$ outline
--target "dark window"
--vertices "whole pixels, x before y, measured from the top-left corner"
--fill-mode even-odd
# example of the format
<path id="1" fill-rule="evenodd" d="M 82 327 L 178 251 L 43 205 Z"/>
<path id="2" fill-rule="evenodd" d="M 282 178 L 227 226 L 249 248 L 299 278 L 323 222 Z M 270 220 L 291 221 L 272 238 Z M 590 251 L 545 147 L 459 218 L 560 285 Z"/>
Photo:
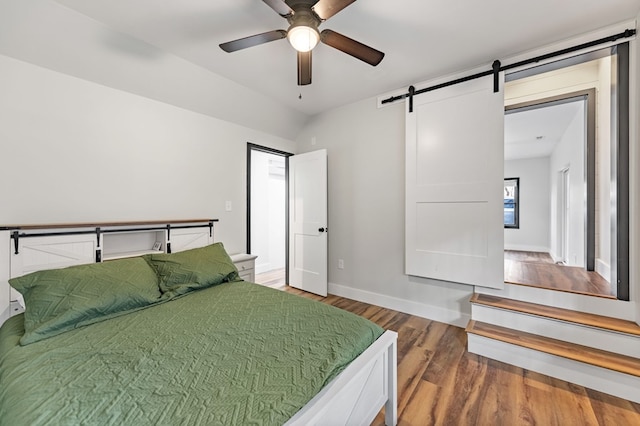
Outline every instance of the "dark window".
<path id="1" fill-rule="evenodd" d="M 504 180 L 504 228 L 519 228 L 519 178 L 509 178 Z"/>

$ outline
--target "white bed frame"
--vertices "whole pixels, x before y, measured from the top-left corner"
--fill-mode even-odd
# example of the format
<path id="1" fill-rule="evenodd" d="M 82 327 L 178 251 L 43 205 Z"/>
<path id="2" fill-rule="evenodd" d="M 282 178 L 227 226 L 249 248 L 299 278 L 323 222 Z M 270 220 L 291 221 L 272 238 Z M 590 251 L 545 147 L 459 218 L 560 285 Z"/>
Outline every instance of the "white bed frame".
<path id="1" fill-rule="evenodd" d="M 383 407 L 385 408 L 385 425 L 397 425 L 397 333 L 393 331 L 386 331 L 382 336 L 348 366 L 345 370 L 326 386 L 294 416 L 286 424 L 287 426 L 326 425 L 370 425 Z"/>
<path id="2" fill-rule="evenodd" d="M 384 406 L 386 426 L 397 425 L 397 332 L 387 331 L 350 364 L 287 422 L 286 426 L 331 425 L 370 425 Z M 121 224 L 64 225 L 65 235 L 56 234 L 61 228 L 48 228 L 44 225 L 33 230 L 19 230 L 25 233 L 52 234 L 19 239 L 18 254 L 15 249 L 15 239 L 10 236 L 18 227 L 14 226 L 0 227 L 0 325 L 11 316 L 21 311 L 18 304 L 19 294 L 9 286 L 8 279 L 39 270 L 59 268 L 95 262 L 97 257 L 103 260 L 102 251 L 108 249 L 99 233 L 92 232 L 72 234 L 76 231 L 96 228 L 118 230 L 132 235 L 132 244 L 138 245 L 149 238 L 139 236 L 142 224 Z M 164 244 L 170 242 L 173 252 L 199 247 L 213 242 L 213 236 L 207 221 L 195 220 L 191 223 L 205 223 L 201 228 L 176 229 L 165 235 Z M 139 246 L 128 250 L 126 246 L 117 249 L 139 256 Z M 158 222 L 150 222 L 153 232 L 157 233 Z M 126 239 L 118 239 L 117 245 L 127 245 Z"/>

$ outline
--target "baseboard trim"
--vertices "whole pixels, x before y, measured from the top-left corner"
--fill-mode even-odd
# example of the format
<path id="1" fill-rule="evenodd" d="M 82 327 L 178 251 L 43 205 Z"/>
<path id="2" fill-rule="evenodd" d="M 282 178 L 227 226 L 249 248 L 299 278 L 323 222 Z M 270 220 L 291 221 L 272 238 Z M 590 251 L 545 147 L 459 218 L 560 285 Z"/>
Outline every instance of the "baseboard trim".
<path id="1" fill-rule="evenodd" d="M 549 253 L 551 248 L 547 247 L 527 245 L 511 244 L 506 244 L 505 242 L 504 248 L 505 250 L 524 251 L 534 252 Z"/>
<path id="2" fill-rule="evenodd" d="M 606 281 L 610 283 L 611 281 L 611 272 L 610 265 L 601 259 L 597 258 L 595 262 L 595 271 L 603 277 Z"/>
<path id="3" fill-rule="evenodd" d="M 357 289 L 334 283 L 329 283 L 329 293 L 334 295 L 351 299 L 366 303 L 371 304 L 432 320 L 464 328 L 471 318 L 470 314 L 463 313 L 457 310 L 451 310 L 443 308 L 439 306 L 424 304 L 364 290 Z"/>
<path id="4" fill-rule="evenodd" d="M 264 273 L 272 270 L 270 262 L 266 262 L 262 263 L 259 263 L 261 264 L 256 263 L 255 268 L 255 273 L 258 274 Z"/>
<path id="5" fill-rule="evenodd" d="M 551 256 L 553 262 L 556 263 L 563 261 L 563 260 L 559 255 L 552 251 L 549 251 L 549 255 Z"/>

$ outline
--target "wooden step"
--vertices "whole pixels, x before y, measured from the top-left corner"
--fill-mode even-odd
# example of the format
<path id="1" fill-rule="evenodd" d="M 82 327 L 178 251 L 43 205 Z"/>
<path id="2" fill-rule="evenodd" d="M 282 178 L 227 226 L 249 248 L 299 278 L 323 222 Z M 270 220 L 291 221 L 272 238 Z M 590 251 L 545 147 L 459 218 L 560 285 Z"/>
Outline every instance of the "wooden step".
<path id="1" fill-rule="evenodd" d="M 633 322 L 604 316 L 548 306 L 483 294 L 475 293 L 470 300 L 471 303 L 481 305 L 533 315 L 602 329 L 615 332 L 628 334 L 640 337 L 640 326 Z"/>
<path id="2" fill-rule="evenodd" d="M 640 378 L 640 359 L 601 350 L 532 334 L 494 325 L 471 320 L 466 329 L 467 333 L 473 334 L 515 345 L 581 362 L 595 366 L 635 376 Z"/>

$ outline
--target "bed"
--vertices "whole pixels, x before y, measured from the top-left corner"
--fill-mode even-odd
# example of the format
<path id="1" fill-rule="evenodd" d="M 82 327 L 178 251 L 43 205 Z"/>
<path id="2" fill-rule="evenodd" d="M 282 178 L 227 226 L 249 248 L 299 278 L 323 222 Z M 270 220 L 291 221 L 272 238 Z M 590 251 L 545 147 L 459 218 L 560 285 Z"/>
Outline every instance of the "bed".
<path id="1" fill-rule="evenodd" d="M 0 424 L 136 424 L 195 424 L 208 425 L 253 424 L 258 425 L 369 424 L 384 406 L 386 424 L 396 424 L 396 335 L 360 317 L 325 304 L 240 280 L 236 269 L 220 242 L 203 247 L 172 254 L 155 254 L 67 268 L 39 271 L 9 280 L 12 286 L 25 295 L 26 311 L 7 320 L 0 329 Z"/>

